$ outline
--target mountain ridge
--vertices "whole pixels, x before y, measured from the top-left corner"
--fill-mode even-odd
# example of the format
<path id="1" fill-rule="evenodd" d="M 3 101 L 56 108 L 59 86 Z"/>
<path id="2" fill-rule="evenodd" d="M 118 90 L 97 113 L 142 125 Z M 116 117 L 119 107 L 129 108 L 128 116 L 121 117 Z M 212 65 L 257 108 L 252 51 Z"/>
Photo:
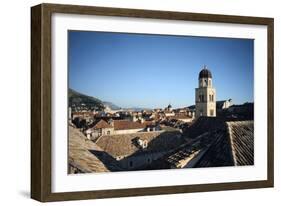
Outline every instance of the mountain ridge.
<path id="1" fill-rule="evenodd" d="M 87 95 L 70 88 L 68 90 L 68 98 L 69 106 L 74 107 L 82 107 L 80 106 L 86 107 L 89 109 L 96 109 L 103 110 L 104 108 L 104 106 L 101 100 L 92 96 Z"/>
<path id="2" fill-rule="evenodd" d="M 96 109 L 103 110 L 106 106 L 113 110 L 118 110 L 122 108 L 118 106 L 111 102 L 107 101 L 103 101 L 97 98 L 77 91 L 73 89 L 69 88 L 68 92 L 68 98 L 69 106 L 74 107 L 72 108 L 80 106 L 86 107 L 89 109 Z"/>

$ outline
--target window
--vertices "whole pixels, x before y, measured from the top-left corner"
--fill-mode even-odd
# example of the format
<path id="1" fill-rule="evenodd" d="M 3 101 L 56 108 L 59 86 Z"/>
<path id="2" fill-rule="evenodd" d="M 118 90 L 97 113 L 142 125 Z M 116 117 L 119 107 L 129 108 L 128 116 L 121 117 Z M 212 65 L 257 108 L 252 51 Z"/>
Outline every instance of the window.
<path id="1" fill-rule="evenodd" d="M 107 135 L 110 135 L 110 131 L 107 131 Z"/>
<path id="2" fill-rule="evenodd" d="M 214 116 L 214 110 L 212 108 L 210 111 L 210 115 L 213 116 Z"/>
<path id="3" fill-rule="evenodd" d="M 129 163 L 129 167 L 133 167 L 133 161 L 130 161 Z"/>
<path id="4" fill-rule="evenodd" d="M 204 102 L 204 95 L 200 94 L 199 93 L 199 98 L 198 102 Z"/>
<path id="5" fill-rule="evenodd" d="M 214 95 L 212 94 L 210 95 L 209 96 L 209 101 L 213 102 L 214 100 Z"/>

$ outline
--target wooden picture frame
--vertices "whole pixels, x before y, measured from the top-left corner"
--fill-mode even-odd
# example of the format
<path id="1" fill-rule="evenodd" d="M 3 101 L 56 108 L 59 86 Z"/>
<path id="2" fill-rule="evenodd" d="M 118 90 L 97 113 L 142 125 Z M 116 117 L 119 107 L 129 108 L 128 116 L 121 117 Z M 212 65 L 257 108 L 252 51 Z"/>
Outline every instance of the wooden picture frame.
<path id="1" fill-rule="evenodd" d="M 212 191 L 243 189 L 273 187 L 274 181 L 274 142 L 273 138 L 274 134 L 274 85 L 273 56 L 274 20 L 271 18 L 251 17 L 222 15 L 191 13 L 129 9 L 84 6 L 49 4 L 41 4 L 31 8 L 31 198 L 44 202 L 54 201 L 75 200 L 100 198 L 121 197 L 129 196 L 152 195 Z M 154 19 L 177 20 L 199 22 L 215 22 L 237 24 L 263 25 L 267 27 L 267 78 L 268 82 L 267 111 L 267 144 L 267 179 L 259 181 L 251 181 L 224 183 L 188 185 L 174 186 L 175 185 L 157 187 L 126 189 L 117 189 L 88 191 L 70 192 L 54 193 L 51 189 L 52 181 L 51 144 L 52 146 L 51 137 L 52 133 L 51 128 L 52 117 L 51 110 L 51 88 L 52 84 L 51 71 L 51 40 L 51 16 L 55 13 L 62 13 L 84 15 L 91 15 L 127 17 Z"/>

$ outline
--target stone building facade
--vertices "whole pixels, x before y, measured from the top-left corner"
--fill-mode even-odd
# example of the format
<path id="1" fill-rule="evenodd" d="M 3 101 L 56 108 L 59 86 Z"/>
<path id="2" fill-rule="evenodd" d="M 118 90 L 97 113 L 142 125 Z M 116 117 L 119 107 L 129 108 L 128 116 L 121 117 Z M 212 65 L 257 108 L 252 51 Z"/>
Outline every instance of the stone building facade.
<path id="1" fill-rule="evenodd" d="M 204 65 L 204 68 L 200 71 L 199 76 L 199 87 L 195 89 L 195 95 L 196 115 L 195 113 L 196 118 L 197 118 L 201 116 L 211 116 L 215 117 L 216 115 L 216 91 L 212 84 L 212 75 L 210 71 Z"/>

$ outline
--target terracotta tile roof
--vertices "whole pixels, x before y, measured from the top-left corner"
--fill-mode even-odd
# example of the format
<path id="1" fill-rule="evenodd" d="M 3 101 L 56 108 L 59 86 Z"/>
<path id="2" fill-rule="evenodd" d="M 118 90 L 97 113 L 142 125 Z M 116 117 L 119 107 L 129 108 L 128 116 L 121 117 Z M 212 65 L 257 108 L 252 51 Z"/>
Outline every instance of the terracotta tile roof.
<path id="1" fill-rule="evenodd" d="M 77 168 L 84 173 L 96 172 L 100 172 L 119 171 L 120 169 L 114 161 L 111 161 L 115 159 L 103 155 L 103 158 L 97 154 L 104 154 L 104 152 L 101 148 L 91 141 L 85 141 L 85 136 L 77 129 L 70 126 L 69 127 L 69 138 L 68 153 L 69 151 L 68 159 L 68 163 L 72 166 L 76 168 Z"/>
<path id="2" fill-rule="evenodd" d="M 229 135 L 230 137 L 233 155 L 234 157 L 234 161 L 235 165 L 253 165 L 254 163 L 254 135 L 253 137 L 254 130 L 254 126 L 253 121 L 238 121 L 236 122 L 227 122 Z"/>
<path id="3" fill-rule="evenodd" d="M 135 129 L 141 129 L 146 127 L 147 126 L 138 122 L 135 122 L 127 120 L 114 120 L 114 129 L 116 130 L 120 130 Z"/>
<path id="4" fill-rule="evenodd" d="M 185 114 L 176 114 L 176 115 L 169 118 L 173 119 L 191 119 L 191 117 Z"/>
<path id="5" fill-rule="evenodd" d="M 102 119 L 97 122 L 93 123 L 93 125 L 91 127 L 94 129 L 111 128 L 113 128 L 113 126 L 112 126 L 105 121 L 105 120 Z"/>
<path id="6" fill-rule="evenodd" d="M 156 122 L 152 120 L 150 121 L 146 120 L 148 121 L 144 121 L 142 124 L 146 126 L 150 126 L 155 125 Z"/>
<path id="7" fill-rule="evenodd" d="M 226 129 L 222 136 L 217 137 L 201 160 L 196 164 L 196 167 L 222 166 L 231 166 L 254 165 L 254 125 L 253 121 L 238 121 L 234 122 L 226 122 Z M 218 132 L 218 136 L 221 132 Z"/>
<path id="8" fill-rule="evenodd" d="M 232 156 L 230 140 L 228 134 L 227 136 L 226 130 L 219 130 L 219 131 L 209 134 L 208 133 L 205 137 L 207 142 L 209 140 L 211 145 L 205 148 L 208 150 L 206 152 L 199 161 L 195 163 L 194 167 L 200 168 L 201 167 L 211 167 L 230 166 L 234 166 L 233 156 Z"/>
<path id="9" fill-rule="evenodd" d="M 225 122 L 224 120 L 217 117 L 200 117 L 195 121 L 194 121 L 184 133 L 184 136 L 188 138 L 194 138 L 206 132 L 212 132 L 225 127 Z"/>
<path id="10" fill-rule="evenodd" d="M 172 167 L 182 167 L 186 165 L 189 167 L 207 167 L 252 165 L 254 164 L 254 150 L 253 121 L 238 121 L 236 122 L 228 122 L 224 124 L 221 128 L 214 130 L 212 132 L 205 130 L 206 132 L 194 138 L 189 139 L 190 142 L 183 145 L 176 150 L 173 154 L 169 156 L 166 160 Z M 210 123 L 210 120 L 204 119 L 207 121 Z M 199 121 L 203 121 L 202 119 Z"/>
<path id="11" fill-rule="evenodd" d="M 137 153 L 148 152 L 155 152 L 164 151 L 166 152 L 172 149 L 176 148 L 184 142 L 182 138 L 180 138 L 180 132 L 176 131 L 170 132 L 157 131 L 153 132 L 142 132 L 130 134 L 103 136 L 96 142 L 97 145 L 110 155 L 114 157 L 123 156 L 127 156 L 132 155 Z M 147 140 L 149 146 L 145 149 L 141 149 L 133 143 L 135 138 L 139 138 L 143 140 Z"/>

